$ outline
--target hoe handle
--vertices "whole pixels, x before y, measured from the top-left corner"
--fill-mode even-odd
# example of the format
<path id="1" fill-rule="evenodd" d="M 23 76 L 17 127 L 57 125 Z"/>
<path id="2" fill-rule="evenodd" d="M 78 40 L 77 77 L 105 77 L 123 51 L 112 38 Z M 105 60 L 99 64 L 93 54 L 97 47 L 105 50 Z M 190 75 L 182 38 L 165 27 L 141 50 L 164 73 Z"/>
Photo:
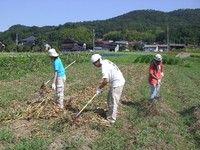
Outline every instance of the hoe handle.
<path id="1" fill-rule="evenodd" d="M 77 118 L 81 113 L 85 108 L 86 108 L 88 104 L 90 104 L 92 100 L 96 97 L 97 94 L 95 94 L 87 103 L 81 110 L 81 111 L 78 112 L 76 116 Z"/>
<path id="2" fill-rule="evenodd" d="M 71 63 L 66 67 L 64 68 L 66 69 L 76 62 L 76 60 Z"/>
<path id="3" fill-rule="evenodd" d="M 76 60 L 71 63 L 66 67 L 63 69 L 66 69 L 76 62 Z M 51 78 L 51 79 L 46 82 L 45 81 L 45 85 L 49 83 L 54 77 Z"/>

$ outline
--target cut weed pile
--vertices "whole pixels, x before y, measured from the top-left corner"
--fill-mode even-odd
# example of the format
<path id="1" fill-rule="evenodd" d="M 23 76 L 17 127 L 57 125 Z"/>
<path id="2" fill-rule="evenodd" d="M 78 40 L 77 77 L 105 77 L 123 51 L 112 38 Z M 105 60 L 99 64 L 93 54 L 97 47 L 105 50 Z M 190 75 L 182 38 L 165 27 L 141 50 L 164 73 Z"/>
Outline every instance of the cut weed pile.
<path id="1" fill-rule="evenodd" d="M 36 98 L 32 98 L 28 100 L 24 108 L 21 108 L 23 111 L 18 115 L 14 118 L 7 116 L 3 121 L 3 125 L 8 127 L 12 129 L 16 136 L 20 138 L 37 136 L 38 137 L 47 137 L 52 136 L 49 130 L 54 130 L 58 132 L 62 131 L 61 126 L 67 127 L 71 134 L 75 139 L 81 137 L 76 134 L 81 134 L 87 130 L 94 124 L 101 124 L 102 118 L 106 116 L 106 110 L 98 107 L 91 109 L 89 105 L 80 116 L 76 118 L 76 114 L 80 111 L 84 104 L 80 103 L 80 99 L 89 97 L 87 91 L 91 91 L 95 85 L 92 87 L 88 87 L 83 90 L 78 92 L 74 95 L 70 96 L 67 96 L 65 100 L 64 109 L 61 109 L 56 105 L 54 97 L 54 91 L 52 94 L 52 89 L 48 87 L 42 89 L 32 97 L 38 97 Z M 92 131 L 88 131 L 85 135 L 87 139 L 94 136 L 94 134 Z M 41 122 L 46 122 L 47 124 L 45 130 L 40 127 L 43 123 Z M 19 104 L 10 104 L 10 108 L 16 109 L 14 107 Z M 53 149 L 61 143 L 54 144 Z M 96 105 L 94 101 L 92 105 Z M 11 113 L 15 114 L 18 112 L 13 112 Z M 105 106 L 106 109 L 106 103 Z"/>
<path id="2" fill-rule="evenodd" d="M 10 122 L 14 122 L 16 121 L 20 124 L 17 128 L 28 126 L 26 122 L 27 121 L 32 122 L 32 120 L 36 121 L 37 119 L 41 119 L 50 120 L 54 118 L 59 118 L 63 120 L 63 124 L 71 126 L 76 126 L 78 127 L 83 125 L 89 121 L 92 122 L 98 122 L 100 121 L 102 116 L 106 117 L 106 109 L 103 109 L 98 107 L 92 110 L 86 108 L 82 114 L 80 116 L 76 117 L 76 115 L 82 108 L 84 104 L 79 103 L 80 99 L 87 97 L 89 98 L 88 93 L 87 91 L 91 91 L 91 88 L 94 89 L 93 87 L 88 87 L 86 88 L 82 91 L 77 92 L 75 95 L 71 96 L 67 96 L 64 102 L 64 109 L 60 109 L 57 105 L 54 98 L 54 92 L 51 88 L 47 87 L 43 87 L 37 94 L 37 98 L 32 99 L 27 101 L 27 103 L 26 108 L 22 109 L 26 111 L 22 111 L 18 118 L 8 118 L 3 122 L 10 124 Z M 20 105 L 16 103 L 10 105 L 14 105 L 9 107 L 12 107 L 16 105 Z M 95 105 L 95 102 L 93 102 L 93 105 Z M 107 107 L 105 103 L 105 108 Z M 20 119 L 22 123 L 20 123 Z M 90 114 L 93 113 L 93 115 Z M 17 112 L 12 112 L 15 113 Z"/>

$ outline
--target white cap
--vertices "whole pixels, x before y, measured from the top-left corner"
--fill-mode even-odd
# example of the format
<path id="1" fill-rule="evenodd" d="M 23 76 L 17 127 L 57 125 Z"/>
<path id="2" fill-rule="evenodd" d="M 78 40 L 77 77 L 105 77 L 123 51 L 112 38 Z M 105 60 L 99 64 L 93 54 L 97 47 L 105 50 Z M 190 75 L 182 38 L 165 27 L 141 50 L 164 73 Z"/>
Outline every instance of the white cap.
<path id="1" fill-rule="evenodd" d="M 56 51 L 56 50 L 52 48 L 53 49 L 49 49 L 48 54 L 50 56 L 54 57 L 58 57 L 59 55 Z"/>
<path id="2" fill-rule="evenodd" d="M 162 60 L 162 56 L 160 54 L 156 54 L 154 58 L 156 61 L 161 61 Z"/>
<path id="3" fill-rule="evenodd" d="M 98 59 L 101 59 L 101 55 L 97 54 L 93 54 L 95 55 L 92 55 L 91 59 L 91 63 L 95 63 Z"/>

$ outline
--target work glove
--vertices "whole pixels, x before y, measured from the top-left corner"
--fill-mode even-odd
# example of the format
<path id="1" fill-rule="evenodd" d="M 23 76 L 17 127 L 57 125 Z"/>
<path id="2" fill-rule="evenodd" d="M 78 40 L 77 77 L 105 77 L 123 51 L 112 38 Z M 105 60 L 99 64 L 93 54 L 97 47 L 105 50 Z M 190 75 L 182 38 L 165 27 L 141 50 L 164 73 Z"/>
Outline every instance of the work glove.
<path id="1" fill-rule="evenodd" d="M 161 80 L 160 79 L 156 80 L 158 81 L 158 85 L 162 84 L 161 83 Z"/>
<path id="2" fill-rule="evenodd" d="M 161 76 L 164 77 L 164 73 L 162 72 L 161 71 Z"/>
<path id="3" fill-rule="evenodd" d="M 56 86 L 54 82 L 52 85 L 52 89 L 55 90 L 56 88 Z"/>
<path id="4" fill-rule="evenodd" d="M 99 88 L 96 89 L 96 94 L 98 95 L 102 93 L 101 89 Z"/>

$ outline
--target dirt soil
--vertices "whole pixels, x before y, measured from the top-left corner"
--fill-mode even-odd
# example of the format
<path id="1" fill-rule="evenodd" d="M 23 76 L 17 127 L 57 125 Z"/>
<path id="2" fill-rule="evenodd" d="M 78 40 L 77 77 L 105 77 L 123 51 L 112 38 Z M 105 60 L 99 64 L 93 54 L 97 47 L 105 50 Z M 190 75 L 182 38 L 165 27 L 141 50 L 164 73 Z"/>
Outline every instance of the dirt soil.
<path id="1" fill-rule="evenodd" d="M 194 115 L 195 118 L 195 122 L 191 125 L 190 130 L 191 132 L 195 132 L 200 129 L 200 105 L 196 107 L 193 115 Z"/>

